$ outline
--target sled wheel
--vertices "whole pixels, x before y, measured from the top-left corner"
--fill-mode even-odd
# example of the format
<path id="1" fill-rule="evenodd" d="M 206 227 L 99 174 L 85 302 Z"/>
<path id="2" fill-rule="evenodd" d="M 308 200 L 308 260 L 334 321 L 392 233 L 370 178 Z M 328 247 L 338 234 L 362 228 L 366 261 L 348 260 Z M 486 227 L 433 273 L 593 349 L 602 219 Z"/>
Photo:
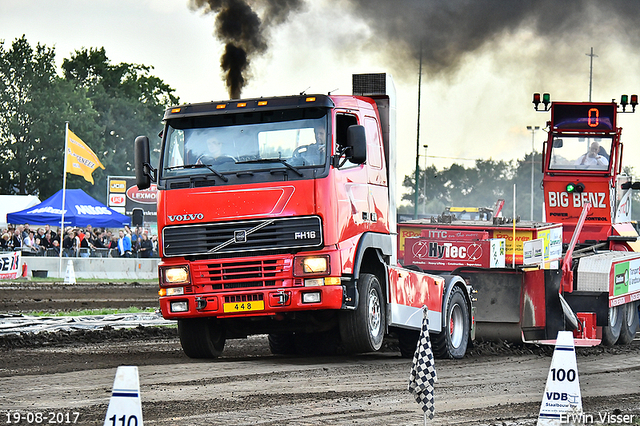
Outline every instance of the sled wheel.
<path id="1" fill-rule="evenodd" d="M 625 345 L 631 343 L 634 339 L 639 326 L 638 303 L 629 303 L 624 305 L 621 328 L 620 335 L 617 342 L 619 344 Z"/>
<path id="2" fill-rule="evenodd" d="M 226 341 L 224 328 L 217 319 L 201 318 L 195 319 L 184 319 L 178 320 L 178 333 L 183 350 L 188 357 L 193 358 L 215 358 L 221 355 Z"/>
<path id="3" fill-rule="evenodd" d="M 602 344 L 606 346 L 612 346 L 616 343 L 620 336 L 622 327 L 624 310 L 621 306 L 616 306 L 614 307 L 610 307 L 608 313 L 608 322 L 607 326 L 603 327 L 602 332 Z"/>
<path id="4" fill-rule="evenodd" d="M 340 323 L 340 334 L 343 347 L 347 353 L 361 353 L 378 351 L 381 348 L 385 331 L 385 312 L 383 295 L 379 281 L 375 275 L 369 274 L 362 274 L 358 282 L 359 299 L 357 309 L 353 311 L 345 311 L 341 312 Z"/>
<path id="5" fill-rule="evenodd" d="M 446 315 L 445 320 L 445 326 L 440 333 L 432 335 L 432 343 L 434 355 L 439 358 L 453 358 L 458 359 L 463 357 L 466 352 L 469 340 L 470 327 L 468 305 L 465 297 L 462 291 L 459 287 L 455 287 L 451 293 L 444 311 Z"/>

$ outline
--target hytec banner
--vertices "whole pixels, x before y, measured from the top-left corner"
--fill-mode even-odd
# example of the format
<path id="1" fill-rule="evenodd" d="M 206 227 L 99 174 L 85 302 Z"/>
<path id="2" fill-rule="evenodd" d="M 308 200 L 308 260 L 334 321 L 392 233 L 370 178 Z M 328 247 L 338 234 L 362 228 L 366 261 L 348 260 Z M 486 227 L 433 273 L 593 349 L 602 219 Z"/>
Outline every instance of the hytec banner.
<path id="1" fill-rule="evenodd" d="M 21 252 L 17 251 L 18 252 L 10 252 L 0 253 L 0 279 L 15 279 L 21 276 Z"/>

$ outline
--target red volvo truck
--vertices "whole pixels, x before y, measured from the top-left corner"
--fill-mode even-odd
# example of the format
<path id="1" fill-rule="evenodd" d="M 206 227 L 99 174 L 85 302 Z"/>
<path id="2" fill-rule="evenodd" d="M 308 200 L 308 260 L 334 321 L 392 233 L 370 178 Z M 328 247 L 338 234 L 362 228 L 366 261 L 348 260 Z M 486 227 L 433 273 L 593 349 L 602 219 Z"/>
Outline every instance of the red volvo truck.
<path id="1" fill-rule="evenodd" d="M 142 190 L 155 180 L 158 190 L 157 207 L 161 262 L 159 266 L 160 304 L 164 318 L 177 320 L 181 345 L 189 357 L 208 358 L 219 356 L 227 339 L 268 333 L 271 352 L 278 354 L 305 352 L 312 348 L 329 353 L 339 350 L 352 353 L 380 350 L 385 333 L 397 334 L 403 355 L 412 356 L 422 319 L 422 306 L 428 307 L 434 351 L 438 357 L 462 358 L 473 335 L 472 289 L 461 277 L 453 275 L 435 276 L 403 268 L 397 265 L 395 102 L 393 81 L 388 74 L 354 74 L 352 96 L 305 95 L 186 104 L 165 111 L 159 167 L 155 168 L 149 162 L 149 138 L 140 136 L 135 141 L 137 186 Z"/>
<path id="2" fill-rule="evenodd" d="M 535 108 L 552 112 L 548 125 L 548 138 L 543 147 L 543 180 L 545 221 L 525 221 L 496 217 L 489 220 L 460 220 L 453 214 L 445 214 L 434 220 L 417 220 L 399 224 L 399 261 L 406 266 L 411 265 L 435 274 L 447 273 L 462 277 L 477 291 L 476 316 L 477 335 L 486 338 L 533 342 L 552 343 L 560 330 L 574 330 L 577 345 L 630 343 L 638 330 L 638 301 L 640 297 L 640 244 L 630 216 L 631 189 L 640 189 L 640 183 L 632 183 L 629 177 L 622 175 L 622 155 L 621 128 L 617 127 L 618 113 L 635 111 L 638 96 L 623 96 L 620 103 L 550 102 L 549 95 L 534 97 Z M 496 239 L 504 242 L 504 265 L 493 254 L 502 249 Z"/>

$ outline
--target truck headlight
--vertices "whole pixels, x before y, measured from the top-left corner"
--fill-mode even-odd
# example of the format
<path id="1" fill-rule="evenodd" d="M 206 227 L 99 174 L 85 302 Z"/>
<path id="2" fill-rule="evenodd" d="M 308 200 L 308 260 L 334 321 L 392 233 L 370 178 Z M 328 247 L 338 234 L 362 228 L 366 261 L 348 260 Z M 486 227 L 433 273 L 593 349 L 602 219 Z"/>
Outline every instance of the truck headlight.
<path id="1" fill-rule="evenodd" d="M 188 302 L 186 301 L 179 301 L 177 302 L 173 302 L 170 304 L 171 308 L 171 312 L 187 312 L 188 310 Z"/>
<path id="2" fill-rule="evenodd" d="M 330 267 L 329 256 L 325 255 L 319 256 L 296 257 L 294 260 L 294 276 L 298 276 L 328 274 L 330 273 Z"/>
<path id="3" fill-rule="evenodd" d="M 171 267 L 164 269 L 163 273 L 164 277 L 164 282 L 168 284 L 172 284 L 189 283 L 189 272 L 187 266 L 181 266 L 179 267 Z"/>

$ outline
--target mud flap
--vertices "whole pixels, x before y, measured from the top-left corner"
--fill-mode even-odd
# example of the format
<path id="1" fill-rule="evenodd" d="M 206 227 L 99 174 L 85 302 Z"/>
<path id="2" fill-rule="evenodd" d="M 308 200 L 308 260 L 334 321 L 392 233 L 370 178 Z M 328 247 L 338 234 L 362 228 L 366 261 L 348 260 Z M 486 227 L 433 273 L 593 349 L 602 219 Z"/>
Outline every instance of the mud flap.
<path id="1" fill-rule="evenodd" d="M 506 269 L 460 268 L 452 273 L 462 277 L 477 291 L 474 295 L 477 300 L 473 303 L 475 322 L 474 332 L 476 338 L 486 340 L 497 340 L 522 341 L 520 321 L 520 305 L 522 290 L 523 275 L 522 271 Z"/>

